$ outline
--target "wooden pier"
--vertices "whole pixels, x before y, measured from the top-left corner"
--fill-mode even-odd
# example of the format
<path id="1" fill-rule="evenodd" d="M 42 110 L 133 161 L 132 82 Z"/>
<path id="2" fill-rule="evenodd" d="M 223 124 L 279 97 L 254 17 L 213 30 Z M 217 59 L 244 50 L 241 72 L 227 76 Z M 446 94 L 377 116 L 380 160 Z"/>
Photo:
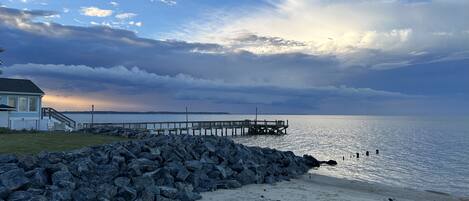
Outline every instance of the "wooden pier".
<path id="1" fill-rule="evenodd" d="M 191 121 L 169 122 L 153 122 L 131 123 L 84 123 L 78 126 L 82 128 L 116 127 L 134 129 L 148 130 L 156 134 L 178 134 L 201 135 L 229 136 L 259 135 L 281 135 L 287 133 L 288 121 L 278 120 L 274 121 L 260 120 L 255 121 L 251 120 L 240 120 L 236 121 Z"/>

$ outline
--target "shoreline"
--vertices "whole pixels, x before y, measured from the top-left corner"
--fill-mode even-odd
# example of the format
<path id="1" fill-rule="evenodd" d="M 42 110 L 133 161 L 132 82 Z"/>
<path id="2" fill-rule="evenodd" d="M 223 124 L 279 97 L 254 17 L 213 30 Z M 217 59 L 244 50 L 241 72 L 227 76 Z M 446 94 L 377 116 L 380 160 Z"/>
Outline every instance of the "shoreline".
<path id="1" fill-rule="evenodd" d="M 400 187 L 389 186 L 381 184 L 362 182 L 309 173 L 288 181 L 283 181 L 272 185 L 268 184 L 252 184 L 233 189 L 220 190 L 202 193 L 202 197 L 201 201 L 213 201 L 217 200 L 236 201 L 248 200 L 259 201 L 297 201 L 308 200 L 327 201 L 331 200 L 350 201 L 417 201 L 421 200 L 442 201 L 468 201 L 469 198 L 459 198 L 448 194 L 431 191 L 423 191 Z"/>

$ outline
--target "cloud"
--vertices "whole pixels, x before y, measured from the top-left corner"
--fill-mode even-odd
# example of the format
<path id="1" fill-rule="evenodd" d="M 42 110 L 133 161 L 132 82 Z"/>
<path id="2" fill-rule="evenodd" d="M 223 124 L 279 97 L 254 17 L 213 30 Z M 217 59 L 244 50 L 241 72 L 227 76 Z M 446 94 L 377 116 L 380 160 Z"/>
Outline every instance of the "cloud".
<path id="1" fill-rule="evenodd" d="M 133 13 L 118 13 L 120 14 L 116 14 L 115 17 L 120 20 L 125 20 L 133 18 L 137 16 L 137 14 Z"/>
<path id="2" fill-rule="evenodd" d="M 281 37 L 252 34 L 237 34 L 221 44 L 170 40 L 154 40 L 137 36 L 134 32 L 109 27 L 97 26 L 88 27 L 68 26 L 42 20 L 44 16 L 54 15 L 52 11 L 21 11 L 16 9 L 0 8 L 0 43 L 7 51 L 3 53 L 2 59 L 7 67 L 2 68 L 6 76 L 28 78 L 34 80 L 50 94 L 59 97 L 66 96 L 68 100 L 87 100 L 108 104 L 109 108 L 120 110 L 178 110 L 186 105 L 203 110 L 238 112 L 251 112 L 255 106 L 261 106 L 265 112 L 287 113 L 344 114 L 399 114 L 460 113 L 467 112 L 468 88 L 467 58 L 469 51 L 448 51 L 442 54 L 431 49 L 414 50 L 403 53 L 370 48 L 350 53 L 345 61 L 341 54 L 313 54 L 296 51 L 256 53 L 256 46 L 274 47 L 282 49 L 300 49 L 310 45 L 301 40 L 291 40 Z M 416 29 L 397 28 L 385 33 L 397 41 L 411 41 Z M 371 58 L 369 63 L 361 63 L 364 58 Z M 407 66 L 404 68 L 395 68 L 395 66 Z"/>
<path id="3" fill-rule="evenodd" d="M 177 4 L 177 1 L 175 0 L 158 0 L 159 2 L 167 5 L 172 6 Z M 153 2 L 156 0 L 151 0 Z"/>
<path id="4" fill-rule="evenodd" d="M 86 16 L 97 17 L 107 17 L 111 15 L 112 15 L 113 11 L 111 10 L 101 9 L 97 7 L 82 7 L 81 10 L 81 14 Z"/>
<path id="5" fill-rule="evenodd" d="M 140 27 L 144 24 L 141 22 L 137 22 L 131 21 L 130 20 L 129 25 L 133 25 L 139 27 Z"/>
<path id="6" fill-rule="evenodd" d="M 399 1 L 330 1 L 316 0 L 312 1 L 302 0 L 271 1 L 270 5 L 260 8 L 256 7 L 239 10 L 223 10 L 190 22 L 179 31 L 169 33 L 166 37 L 177 36 L 189 41 L 202 42 L 213 42 L 232 47 L 238 50 L 250 51 L 256 54 L 276 54 L 298 52 L 306 54 L 319 55 L 333 55 L 340 59 L 344 66 L 356 66 L 372 67 L 376 65 L 397 64 L 392 67 L 402 67 L 399 62 L 405 60 L 413 64 L 448 56 L 454 53 L 468 51 L 469 38 L 462 32 L 469 27 L 469 22 L 461 19 L 469 18 L 469 13 L 464 9 L 469 7 L 469 2 L 460 0 L 450 1 L 423 1 L 419 2 Z M 244 36 L 255 36 L 259 38 L 274 38 L 285 41 L 295 41 L 295 45 L 276 44 L 257 41 L 246 41 Z M 426 57 L 409 55 L 409 52 L 430 52 Z"/>
<path id="7" fill-rule="evenodd" d="M 61 91 L 62 95 L 86 94 L 92 92 L 92 94 L 105 93 L 114 95 L 112 99 L 130 97 L 136 94 L 145 94 L 148 99 L 140 100 L 134 100 L 133 104 L 150 105 L 146 100 L 155 100 L 162 94 L 169 100 L 190 102 L 202 100 L 206 103 L 219 104 L 230 104 L 241 105 L 245 104 L 262 105 L 276 105 L 280 107 L 291 107 L 291 103 L 302 103 L 293 107 L 300 107 L 305 110 L 317 110 L 322 104 L 337 99 L 348 101 L 339 104 L 346 104 L 366 100 L 407 100 L 415 97 L 399 93 L 375 90 L 367 88 L 352 88 L 344 86 L 302 87 L 282 87 L 264 84 L 254 85 L 229 83 L 219 80 L 212 80 L 196 78 L 190 75 L 180 74 L 173 76 L 159 75 L 134 67 L 129 69 L 121 66 L 111 68 L 65 65 L 19 64 L 3 68 L 6 76 L 29 78 L 34 80 L 48 92 Z"/>
<path id="8" fill-rule="evenodd" d="M 66 26 L 53 23 L 46 24 L 32 22 L 33 17 L 29 17 L 21 15 L 13 19 L 0 15 L 0 30 L 0 42 L 10 49 L 7 53 L 9 58 L 5 62 L 10 64 L 21 63 L 43 63 L 50 64 L 85 65 L 93 67 L 111 67 L 120 65 L 131 68 L 135 66 L 153 73 L 165 75 L 175 75 L 181 72 L 195 77 L 208 78 L 218 77 L 229 82 L 259 83 L 274 83 L 278 85 L 288 85 L 293 86 L 330 84 L 349 72 L 341 70 L 337 65 L 337 61 L 334 57 L 306 55 L 302 54 L 258 55 L 242 51 L 234 52 L 220 45 L 207 43 L 190 43 L 182 41 L 165 41 L 146 39 L 136 36 L 133 32 L 105 27 L 82 27 Z M 17 43 L 19 37 L 22 43 Z M 40 49 L 48 51 L 36 51 Z M 238 74 L 243 76 L 233 76 Z"/>

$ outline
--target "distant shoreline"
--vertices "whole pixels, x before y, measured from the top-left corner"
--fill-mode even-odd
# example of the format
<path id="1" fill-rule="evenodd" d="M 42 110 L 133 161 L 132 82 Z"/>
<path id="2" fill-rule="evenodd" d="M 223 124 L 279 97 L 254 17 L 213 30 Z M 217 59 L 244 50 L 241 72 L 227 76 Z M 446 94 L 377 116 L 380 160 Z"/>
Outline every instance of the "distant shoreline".
<path id="1" fill-rule="evenodd" d="M 94 114 L 185 114 L 187 113 L 185 112 L 180 112 L 162 111 L 155 111 L 141 112 L 131 111 L 127 112 L 123 111 L 94 111 Z M 203 115 L 212 114 L 217 114 L 222 115 L 231 114 L 227 112 L 188 112 L 187 114 L 199 114 Z M 90 111 L 64 111 L 61 113 L 74 114 L 89 114 L 92 112 Z"/>

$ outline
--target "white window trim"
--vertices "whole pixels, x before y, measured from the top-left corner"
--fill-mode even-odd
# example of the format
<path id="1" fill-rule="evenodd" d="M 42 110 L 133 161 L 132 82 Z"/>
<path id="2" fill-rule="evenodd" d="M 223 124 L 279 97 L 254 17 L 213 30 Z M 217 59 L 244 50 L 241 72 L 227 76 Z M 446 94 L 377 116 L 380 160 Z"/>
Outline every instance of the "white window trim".
<path id="1" fill-rule="evenodd" d="M 15 106 L 16 111 L 12 111 L 10 112 L 18 113 L 22 113 L 31 114 L 40 113 L 40 102 L 41 96 L 36 96 L 18 95 L 7 95 L 7 104 L 8 106 L 9 98 L 10 97 L 16 97 L 16 108 Z M 26 97 L 27 101 L 27 111 L 19 111 L 19 97 Z M 37 111 L 29 111 L 30 101 L 30 97 L 36 97 L 37 99 Z"/>
<path id="2" fill-rule="evenodd" d="M 28 108 L 27 107 L 28 111 L 28 112 L 35 113 L 39 112 L 40 108 L 39 110 L 39 98 L 36 96 L 27 96 Z M 36 111 L 30 111 L 31 105 L 31 98 L 36 98 Z"/>
<path id="3" fill-rule="evenodd" d="M 16 97 L 15 106 L 16 111 L 18 107 L 18 97 L 14 95 L 8 95 L 6 96 L 7 98 L 7 103 L 5 104 L 9 105 L 10 97 Z"/>

